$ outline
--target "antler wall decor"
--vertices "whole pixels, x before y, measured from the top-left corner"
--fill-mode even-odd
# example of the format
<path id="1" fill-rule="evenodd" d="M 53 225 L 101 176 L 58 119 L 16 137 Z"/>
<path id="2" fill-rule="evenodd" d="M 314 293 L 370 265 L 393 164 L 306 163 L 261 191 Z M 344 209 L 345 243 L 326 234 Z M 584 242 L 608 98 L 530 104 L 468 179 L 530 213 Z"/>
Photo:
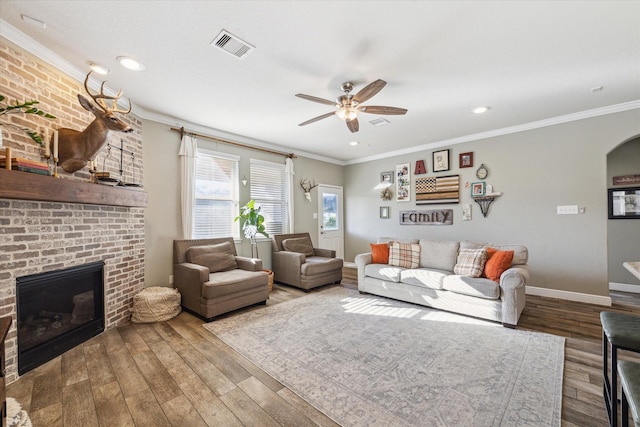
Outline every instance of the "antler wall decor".
<path id="1" fill-rule="evenodd" d="M 305 198 L 309 201 L 311 202 L 311 196 L 310 192 L 311 190 L 319 185 L 315 183 L 315 179 L 312 184 L 307 178 L 303 178 L 300 182 L 300 185 L 304 191 Z"/>
<path id="2" fill-rule="evenodd" d="M 117 109 L 117 102 L 123 94 L 121 90 L 114 96 L 104 95 L 105 80 L 101 85 L 99 94 L 92 95 L 88 87 L 90 72 L 86 76 L 84 83 L 85 89 L 96 105 L 93 104 L 86 98 L 78 93 L 78 98 L 82 107 L 94 114 L 95 118 L 83 131 L 64 128 L 58 129 L 58 142 L 59 164 L 67 173 L 72 173 L 81 169 L 87 165 L 88 161 L 93 159 L 105 144 L 110 130 L 128 133 L 134 131 L 131 127 L 117 117 L 114 113 L 128 114 L 132 107 L 130 100 L 128 110 Z M 105 100 L 112 101 L 112 105 L 108 106 Z"/>

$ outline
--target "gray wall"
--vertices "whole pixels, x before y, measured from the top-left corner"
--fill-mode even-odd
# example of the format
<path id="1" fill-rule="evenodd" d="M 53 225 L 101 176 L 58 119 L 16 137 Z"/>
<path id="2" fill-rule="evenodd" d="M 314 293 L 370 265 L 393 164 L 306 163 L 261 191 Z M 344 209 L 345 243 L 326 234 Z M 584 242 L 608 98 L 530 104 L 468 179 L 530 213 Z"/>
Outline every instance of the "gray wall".
<path id="1" fill-rule="evenodd" d="M 608 295 L 607 250 L 607 153 L 623 142 L 640 134 L 640 110 L 633 110 L 447 147 L 451 149 L 451 168 L 450 172 L 430 173 L 422 176 L 461 174 L 461 204 L 436 205 L 454 210 L 454 224 L 450 226 L 399 226 L 398 211 L 416 209 L 415 202 L 383 202 L 374 186 L 378 183 L 380 172 L 394 169 L 396 164 L 410 162 L 413 170 L 416 160 L 426 160 L 428 172 L 432 170 L 431 154 L 433 150 L 348 166 L 345 172 L 345 201 L 347 228 L 345 260 L 352 260 L 357 253 L 369 251 L 369 244 L 381 235 L 482 241 L 498 243 L 520 243 L 529 248 L 532 277 L 531 286 L 604 296 Z M 494 190 L 504 193 L 493 204 L 487 218 L 483 217 L 464 184 L 477 181 L 474 171 L 482 162 L 489 168 L 489 175 L 486 182 L 494 185 Z M 474 168 L 458 169 L 458 153 L 469 151 L 475 152 Z M 586 209 L 582 215 L 556 215 L 556 205 L 578 205 Z M 461 221 L 461 205 L 465 203 L 473 203 L 473 217 L 471 221 Z M 379 208 L 382 204 L 391 206 L 391 219 L 379 220 Z M 418 209 L 431 209 L 435 207 L 422 206 Z"/>
<path id="2" fill-rule="evenodd" d="M 623 219 L 608 220 L 607 228 L 608 232 L 608 254 L 609 282 L 640 286 L 640 281 L 621 265 L 626 261 L 640 261 L 640 220 L 636 219 L 627 220 Z M 630 186 L 613 186 L 613 176 L 635 175 L 640 174 L 640 138 L 636 138 L 621 145 L 609 153 L 607 157 L 607 188 L 622 188 Z M 640 187 L 640 184 L 634 184 L 633 187 Z"/>
<path id="3" fill-rule="evenodd" d="M 145 286 L 168 286 L 173 267 L 172 258 L 172 240 L 182 238 L 180 198 L 180 183 L 178 154 L 180 143 L 179 133 L 170 130 L 170 126 L 143 119 L 144 162 L 145 166 L 144 188 L 148 195 L 148 204 L 145 214 L 146 253 L 145 262 Z M 295 232 L 310 231 L 314 243 L 317 239 L 318 221 L 311 218 L 317 210 L 317 189 L 312 190 L 312 204 L 305 200 L 302 190 L 297 183 L 303 176 L 322 184 L 343 185 L 343 167 L 337 165 L 302 157 L 294 158 L 294 167 L 296 174 L 294 181 L 294 220 Z M 198 142 L 198 147 L 240 156 L 239 177 L 250 177 L 249 158 L 284 163 L 284 156 L 237 147 L 200 138 Z M 258 242 L 259 254 L 265 268 L 271 268 L 271 239 L 263 239 Z M 237 246 L 238 254 L 247 256 L 251 255 L 250 242 L 244 238 Z M 250 196 L 250 187 L 240 185 L 240 204 L 246 203 Z"/>

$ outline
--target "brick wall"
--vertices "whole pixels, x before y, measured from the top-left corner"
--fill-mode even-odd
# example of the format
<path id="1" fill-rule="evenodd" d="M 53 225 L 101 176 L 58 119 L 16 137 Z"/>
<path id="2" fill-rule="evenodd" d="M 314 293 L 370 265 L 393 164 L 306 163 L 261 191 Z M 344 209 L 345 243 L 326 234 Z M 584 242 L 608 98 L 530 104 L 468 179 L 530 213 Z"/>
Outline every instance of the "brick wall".
<path id="1" fill-rule="evenodd" d="M 139 208 L 0 199 L 0 316 L 13 316 L 13 324 L 6 342 L 7 382 L 17 380 L 16 291 L 16 277 L 56 270 L 100 260 L 105 261 L 105 327 L 109 329 L 128 320 L 132 298 L 144 285 L 144 210 Z M 41 135 L 52 135 L 52 130 L 64 127 L 83 130 L 95 117 L 81 107 L 77 99 L 77 93 L 86 95 L 83 85 L 0 37 L 0 93 L 10 100 L 25 101 L 35 99 L 40 101 L 39 108 L 56 116 L 56 121 L 23 114 L 2 117 L 0 121 L 12 123 L 38 131 Z M 143 175 L 141 121 L 130 113 L 126 116 L 120 115 L 134 130 L 132 134 L 111 133 L 108 141 L 119 148 L 121 137 L 125 149 L 134 153 L 135 167 L 131 163 L 131 155 L 125 155 L 123 181 L 141 184 Z M 2 125 L 3 145 L 12 148 L 13 155 L 44 161 L 40 147 L 21 131 Z M 106 146 L 97 156 L 99 168 L 119 176 L 120 162 L 120 151 L 113 148 L 110 156 Z M 85 169 L 70 175 L 59 170 L 62 179 L 89 181 L 90 175 Z"/>

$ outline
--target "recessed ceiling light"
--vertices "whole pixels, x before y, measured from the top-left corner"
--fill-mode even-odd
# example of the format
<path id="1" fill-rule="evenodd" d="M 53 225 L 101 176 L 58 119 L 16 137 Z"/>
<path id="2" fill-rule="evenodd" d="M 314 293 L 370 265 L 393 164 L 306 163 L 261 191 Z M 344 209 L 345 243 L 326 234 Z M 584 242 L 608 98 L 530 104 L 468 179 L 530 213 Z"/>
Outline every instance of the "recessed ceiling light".
<path id="1" fill-rule="evenodd" d="M 125 68 L 134 71 L 142 71 L 146 68 L 143 64 L 132 58 L 124 56 L 120 56 L 116 58 L 119 63 Z"/>
<path id="2" fill-rule="evenodd" d="M 101 64 L 95 63 L 94 64 L 93 62 L 89 64 L 90 68 L 95 72 L 99 74 L 105 75 L 110 73 L 111 71 L 109 68 Z"/>
<path id="3" fill-rule="evenodd" d="M 42 21 L 23 14 L 22 13 L 21 18 L 24 22 L 25 22 L 39 27 L 43 29 L 46 29 L 46 23 Z"/>
<path id="4" fill-rule="evenodd" d="M 485 113 L 490 110 L 491 107 L 487 106 L 483 106 L 481 107 L 477 107 L 472 110 L 472 113 L 477 114 L 481 114 Z"/>
<path id="5" fill-rule="evenodd" d="M 357 141 L 353 141 L 349 142 L 349 145 L 354 146 L 360 145 L 359 144 L 359 142 Z"/>

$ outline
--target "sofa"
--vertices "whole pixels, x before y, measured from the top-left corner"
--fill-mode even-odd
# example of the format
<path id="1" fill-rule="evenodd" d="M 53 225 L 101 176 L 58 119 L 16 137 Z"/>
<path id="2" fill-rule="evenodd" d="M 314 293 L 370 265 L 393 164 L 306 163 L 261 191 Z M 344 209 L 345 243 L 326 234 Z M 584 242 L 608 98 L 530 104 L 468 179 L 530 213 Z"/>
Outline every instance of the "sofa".
<path id="1" fill-rule="evenodd" d="M 278 234 L 272 236 L 272 266 L 275 281 L 300 288 L 306 291 L 316 287 L 334 283 L 339 284 L 342 279 L 343 260 L 335 257 L 337 253 L 333 250 L 314 247 L 309 233 L 291 233 L 289 234 Z"/>
<path id="2" fill-rule="evenodd" d="M 173 262 L 174 286 L 181 293 L 181 303 L 183 308 L 203 318 L 210 322 L 214 317 L 240 308 L 259 303 L 265 303 L 269 296 L 269 274 L 262 270 L 262 261 L 259 259 L 237 256 L 233 237 L 223 238 L 174 240 Z"/>
<path id="3" fill-rule="evenodd" d="M 358 273 L 358 290 L 362 293 L 372 294 L 502 323 L 506 327 L 515 328 L 525 305 L 525 286 L 529 276 L 527 247 L 520 245 L 490 244 L 465 241 L 433 240 L 422 239 L 400 240 L 381 238 L 377 244 L 372 244 L 372 252 L 358 254 L 355 259 Z M 389 247 L 388 262 L 384 258 L 384 246 Z M 490 270 L 491 278 L 485 276 L 485 267 Z"/>

